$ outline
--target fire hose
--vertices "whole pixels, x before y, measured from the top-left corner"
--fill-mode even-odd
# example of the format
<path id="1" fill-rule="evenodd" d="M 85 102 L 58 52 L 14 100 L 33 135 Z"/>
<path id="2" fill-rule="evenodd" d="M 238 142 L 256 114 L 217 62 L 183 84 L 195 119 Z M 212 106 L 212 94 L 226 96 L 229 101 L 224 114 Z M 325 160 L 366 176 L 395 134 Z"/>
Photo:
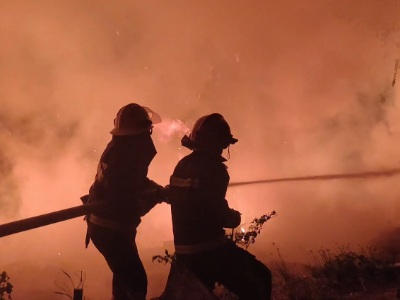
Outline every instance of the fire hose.
<path id="1" fill-rule="evenodd" d="M 392 83 L 393 88 L 396 82 L 396 78 L 399 67 L 400 60 L 398 58 L 395 63 L 395 70 L 394 77 Z"/>
<path id="2" fill-rule="evenodd" d="M 16 221 L 0 225 L 0 238 L 21 232 L 53 224 L 83 216 L 97 211 L 103 209 L 106 204 L 103 202 L 93 203 L 85 204 L 66 209 Z M 297 181 L 327 180 L 344 179 L 364 179 L 380 177 L 388 177 L 400 174 L 400 168 L 394 169 L 383 171 L 370 171 L 358 173 L 334 174 L 312 176 L 294 177 L 269 179 L 261 180 L 237 182 L 230 183 L 228 187 L 234 187 L 258 184 L 265 184 L 282 182 Z"/>

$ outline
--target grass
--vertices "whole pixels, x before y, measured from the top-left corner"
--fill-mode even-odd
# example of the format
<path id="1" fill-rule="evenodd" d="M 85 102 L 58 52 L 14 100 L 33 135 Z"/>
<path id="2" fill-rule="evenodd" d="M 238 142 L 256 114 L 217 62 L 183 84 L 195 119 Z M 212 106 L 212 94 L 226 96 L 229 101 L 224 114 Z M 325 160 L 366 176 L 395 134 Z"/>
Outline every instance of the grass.
<path id="1" fill-rule="evenodd" d="M 281 255 L 280 250 L 276 247 L 278 258 L 274 263 L 274 298 L 285 300 L 327 300 L 348 299 L 345 297 L 360 295 L 382 294 L 382 291 L 394 290 L 398 287 L 400 275 L 400 266 L 396 264 L 400 257 L 400 228 L 392 228 L 394 229 L 383 234 L 377 239 L 371 242 L 371 246 L 365 247 L 359 247 L 358 251 L 351 250 L 350 245 L 337 246 L 335 250 L 321 249 L 315 252 L 311 251 L 307 254 L 309 262 L 305 265 L 297 265 L 288 266 Z"/>
<path id="2" fill-rule="evenodd" d="M 55 280 L 55 285 L 60 290 L 53 293 L 60 295 L 61 295 L 73 300 L 85 300 L 85 298 L 83 298 L 83 288 L 86 278 L 86 274 L 81 271 L 80 275 L 76 275 L 79 279 L 78 285 L 76 287 L 72 278 L 68 273 L 63 270 L 62 269 L 62 274 L 66 276 L 69 280 L 70 284 L 72 287 L 72 289 L 68 287 L 69 286 L 64 283 L 63 285 L 59 285 Z"/>

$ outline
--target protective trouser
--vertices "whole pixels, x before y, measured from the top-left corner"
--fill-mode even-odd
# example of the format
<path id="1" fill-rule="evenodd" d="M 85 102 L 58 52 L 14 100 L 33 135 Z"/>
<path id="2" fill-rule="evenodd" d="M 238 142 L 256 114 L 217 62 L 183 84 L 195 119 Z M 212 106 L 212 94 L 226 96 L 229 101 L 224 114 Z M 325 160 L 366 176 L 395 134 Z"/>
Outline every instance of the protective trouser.
<path id="1" fill-rule="evenodd" d="M 99 226 L 88 221 L 88 231 L 92 241 L 95 246 L 104 257 L 113 274 L 112 288 L 113 300 L 145 300 L 147 292 L 147 276 L 143 265 L 140 259 L 135 242 L 136 231 L 129 234 Z"/>
<path id="2" fill-rule="evenodd" d="M 235 245 L 232 241 L 229 241 L 222 246 L 210 251 L 193 254 L 177 254 L 177 262 L 183 264 L 190 270 L 212 291 L 216 283 L 221 284 L 229 290 L 238 296 L 240 300 L 270 300 L 272 291 L 272 278 L 270 270 L 264 264 L 259 261 L 251 254 L 245 250 Z"/>

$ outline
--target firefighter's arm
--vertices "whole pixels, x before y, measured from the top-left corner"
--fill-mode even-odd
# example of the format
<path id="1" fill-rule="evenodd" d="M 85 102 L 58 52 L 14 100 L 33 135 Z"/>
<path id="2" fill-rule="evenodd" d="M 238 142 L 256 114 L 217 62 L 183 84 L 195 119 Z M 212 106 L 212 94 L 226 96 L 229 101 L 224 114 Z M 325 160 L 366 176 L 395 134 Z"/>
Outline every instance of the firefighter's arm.
<path id="1" fill-rule="evenodd" d="M 235 228 L 241 224 L 241 213 L 229 207 L 228 201 L 225 199 L 227 190 L 229 183 L 230 178 L 228 172 L 224 169 L 216 173 L 217 176 L 215 181 L 217 185 L 215 190 L 217 191 L 216 197 L 217 203 L 217 208 L 218 212 L 222 218 L 222 226 L 225 228 Z"/>
<path id="2" fill-rule="evenodd" d="M 137 208 L 140 212 L 140 216 L 144 216 L 153 208 L 158 204 L 166 201 L 166 193 L 164 187 L 151 180 L 147 177 L 148 171 L 148 166 L 144 165 L 134 165 L 135 172 L 131 173 L 129 180 L 132 184 L 133 189 L 139 193 L 135 196 Z"/>
<path id="3" fill-rule="evenodd" d="M 143 192 L 141 194 L 144 198 L 149 199 L 153 199 L 159 203 L 168 202 L 169 190 L 169 185 L 168 185 L 164 187 L 151 180 L 148 180 L 148 182 L 145 187 Z"/>
<path id="4" fill-rule="evenodd" d="M 148 180 L 144 189 L 140 194 L 139 199 L 139 204 L 141 212 L 141 216 L 145 215 L 153 208 L 158 204 L 160 204 L 164 202 L 168 203 L 168 198 L 169 186 L 164 187 L 151 180 Z"/>

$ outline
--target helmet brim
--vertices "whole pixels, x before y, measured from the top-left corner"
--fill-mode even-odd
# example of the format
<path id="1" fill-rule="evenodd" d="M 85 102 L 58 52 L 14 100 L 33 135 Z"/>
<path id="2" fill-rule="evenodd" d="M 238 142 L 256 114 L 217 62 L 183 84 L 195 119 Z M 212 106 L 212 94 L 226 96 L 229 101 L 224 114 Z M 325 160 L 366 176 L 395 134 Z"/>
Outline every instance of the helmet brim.
<path id="1" fill-rule="evenodd" d="M 110 131 L 110 134 L 117 136 L 118 136 L 137 135 L 148 131 L 152 129 L 153 127 L 154 126 L 150 126 L 142 129 L 127 129 L 115 128 Z"/>
<path id="2" fill-rule="evenodd" d="M 162 122 L 162 119 L 159 114 L 158 114 L 149 108 L 144 106 L 142 106 L 147 112 L 149 115 L 150 119 L 152 122 L 152 124 L 158 124 Z"/>

